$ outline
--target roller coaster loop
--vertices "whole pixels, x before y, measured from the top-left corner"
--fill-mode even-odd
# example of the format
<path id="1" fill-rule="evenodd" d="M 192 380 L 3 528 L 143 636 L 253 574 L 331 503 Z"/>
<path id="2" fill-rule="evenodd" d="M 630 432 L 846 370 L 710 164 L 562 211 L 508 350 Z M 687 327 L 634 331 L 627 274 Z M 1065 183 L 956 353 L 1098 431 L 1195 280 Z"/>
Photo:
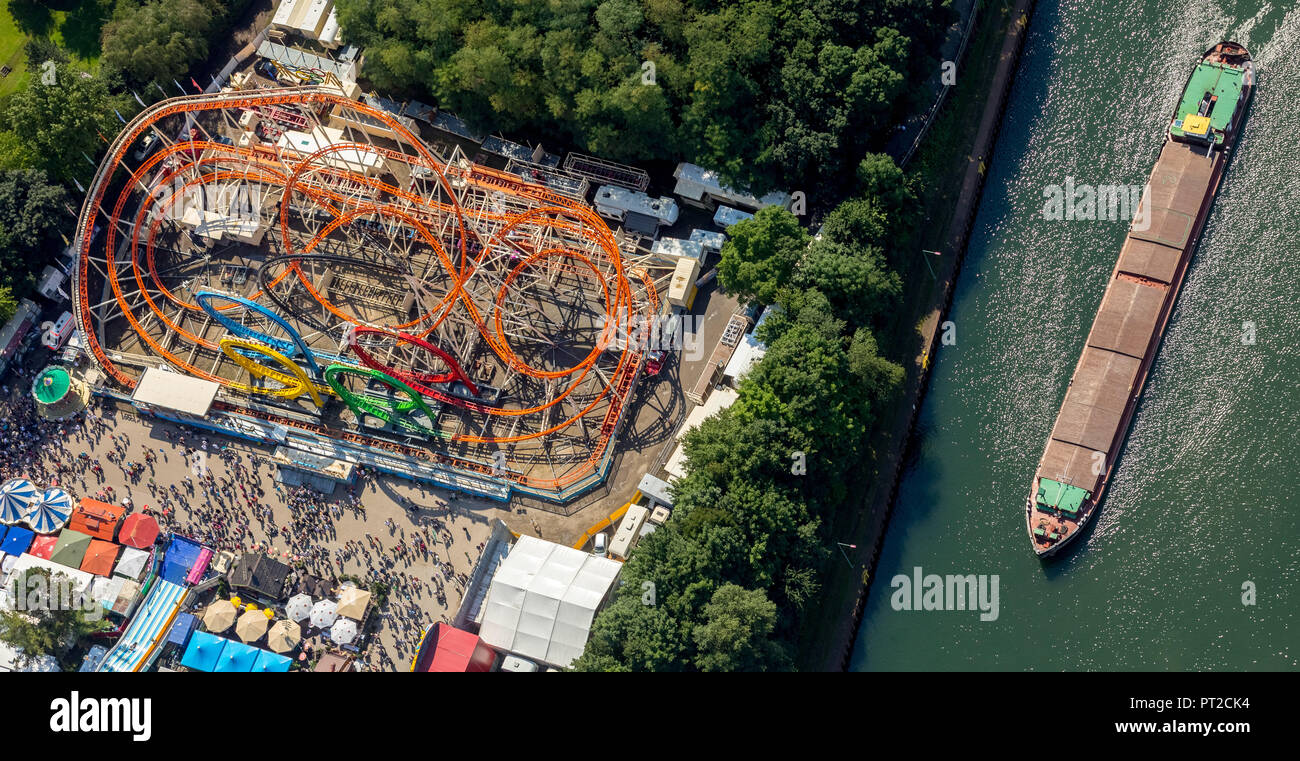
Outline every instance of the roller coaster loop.
<path id="1" fill-rule="evenodd" d="M 333 386 L 319 383 L 309 378 L 298 364 L 275 349 L 252 340 L 228 336 L 220 341 L 219 347 L 224 354 L 254 377 L 264 377 L 281 384 L 281 388 L 270 390 L 263 387 L 228 381 L 231 386 L 252 393 L 264 393 L 284 398 L 296 398 L 305 393 L 310 395 L 314 403 L 319 407 L 325 406 L 322 394 L 334 395 Z M 287 369 L 288 373 L 282 372 L 254 360 L 251 354 L 260 354 L 268 357 Z"/>
<path id="2" fill-rule="evenodd" d="M 478 388 L 471 380 L 452 356 L 424 339 L 400 331 L 395 333 L 372 327 L 357 327 L 350 333 L 349 346 L 364 365 L 372 369 L 387 373 L 407 383 L 416 390 L 425 393 L 431 393 L 432 389 L 427 388 L 428 384 L 446 383 L 459 379 L 476 397 L 480 393 Z M 390 335 L 400 342 L 408 343 L 434 354 L 447 364 L 449 371 L 442 373 L 421 373 L 384 366 L 372 357 L 356 340 L 360 335 Z"/>
<path id="3" fill-rule="evenodd" d="M 211 318 L 223 325 L 226 329 L 237 336 L 262 342 L 282 353 L 291 356 L 301 356 L 307 363 L 314 377 L 320 377 L 321 371 L 315 360 L 314 356 L 296 330 L 285 320 L 267 307 L 239 296 L 204 290 L 195 294 L 195 300 Z M 237 322 L 211 305 L 212 298 L 240 304 L 263 315 L 285 331 L 293 341 L 275 338 Z"/>
<path id="4" fill-rule="evenodd" d="M 351 409 L 359 414 L 369 414 L 382 420 L 424 435 L 446 437 L 446 434 L 436 428 L 437 416 L 419 393 L 404 383 L 381 371 L 338 364 L 331 364 L 325 369 L 324 377 L 333 390 Z M 396 391 L 406 394 L 409 399 L 395 405 L 384 402 L 372 395 L 352 393 L 340 379 L 340 375 L 355 375 L 380 382 Z M 408 414 L 417 409 L 423 411 L 428 417 L 433 428 L 427 428 L 408 418 Z"/>

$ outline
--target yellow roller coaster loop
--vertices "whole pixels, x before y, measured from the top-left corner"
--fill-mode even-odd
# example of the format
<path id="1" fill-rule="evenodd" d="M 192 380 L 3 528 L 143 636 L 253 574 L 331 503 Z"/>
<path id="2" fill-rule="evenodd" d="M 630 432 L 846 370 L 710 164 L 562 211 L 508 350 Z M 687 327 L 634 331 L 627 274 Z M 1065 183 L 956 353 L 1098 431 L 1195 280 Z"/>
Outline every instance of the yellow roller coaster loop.
<path id="1" fill-rule="evenodd" d="M 286 398 L 296 398 L 305 393 L 310 395 L 314 403 L 319 407 L 324 406 L 323 395 L 336 396 L 335 391 L 329 385 L 313 381 L 299 365 L 275 349 L 255 341 L 231 336 L 227 336 L 220 341 L 219 347 L 225 355 L 247 371 L 252 377 L 266 378 L 280 384 L 281 388 L 272 389 L 235 382 L 228 383 L 230 387 L 251 393 L 263 393 Z M 284 372 L 254 360 L 248 353 L 262 354 L 290 371 Z"/>

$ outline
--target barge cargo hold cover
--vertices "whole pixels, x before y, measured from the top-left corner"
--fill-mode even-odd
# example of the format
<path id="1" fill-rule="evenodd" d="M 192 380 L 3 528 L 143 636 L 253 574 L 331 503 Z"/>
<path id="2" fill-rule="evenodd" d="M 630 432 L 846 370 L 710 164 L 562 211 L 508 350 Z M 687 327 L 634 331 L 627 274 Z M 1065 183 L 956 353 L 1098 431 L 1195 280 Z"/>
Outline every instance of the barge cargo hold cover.
<path id="1" fill-rule="evenodd" d="M 1224 42 L 1207 51 L 1191 75 L 1124 243 L 1034 477 L 1026 507 L 1027 525 L 1035 551 L 1041 558 L 1052 555 L 1081 532 L 1102 499 L 1194 249 L 1220 181 L 1253 87 L 1254 69 L 1248 53 L 1237 43 Z"/>

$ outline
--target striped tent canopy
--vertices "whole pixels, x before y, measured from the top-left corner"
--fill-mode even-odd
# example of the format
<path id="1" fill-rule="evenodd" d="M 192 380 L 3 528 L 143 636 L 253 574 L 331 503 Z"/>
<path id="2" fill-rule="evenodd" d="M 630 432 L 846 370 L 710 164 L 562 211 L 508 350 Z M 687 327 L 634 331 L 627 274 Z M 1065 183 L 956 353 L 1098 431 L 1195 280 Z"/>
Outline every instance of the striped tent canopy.
<path id="1" fill-rule="evenodd" d="M 39 497 L 39 493 L 34 485 L 26 479 L 14 478 L 4 483 L 0 488 L 0 523 L 11 525 L 18 523 L 29 510 L 31 506 Z"/>
<path id="2" fill-rule="evenodd" d="M 59 530 L 66 524 L 73 510 L 73 502 L 71 496 L 61 488 L 50 488 L 41 494 L 38 500 L 34 502 L 23 517 L 23 521 L 37 533 L 46 534 Z"/>

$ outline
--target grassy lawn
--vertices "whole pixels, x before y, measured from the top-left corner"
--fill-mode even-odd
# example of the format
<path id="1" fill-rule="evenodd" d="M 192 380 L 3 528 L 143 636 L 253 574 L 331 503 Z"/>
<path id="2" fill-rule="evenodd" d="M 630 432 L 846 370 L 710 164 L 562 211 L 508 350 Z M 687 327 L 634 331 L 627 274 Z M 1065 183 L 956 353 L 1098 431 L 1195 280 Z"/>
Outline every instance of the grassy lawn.
<path id="1" fill-rule="evenodd" d="M 16 3 L 0 0 L 0 66 L 7 66 L 10 70 L 6 77 L 0 78 L 0 98 L 16 92 L 26 84 L 31 74 L 27 69 L 23 45 L 34 35 L 46 36 L 66 49 L 79 67 L 92 71 L 98 67 L 100 31 L 111 10 L 110 0 L 83 0 L 68 11 L 47 11 L 29 3 Z"/>
<path id="2" fill-rule="evenodd" d="M 26 82 L 25 60 L 23 46 L 28 37 L 20 30 L 6 6 L 0 9 L 0 65 L 8 67 L 11 71 L 7 76 L 0 80 L 0 96 L 6 95 L 19 89 Z"/>

